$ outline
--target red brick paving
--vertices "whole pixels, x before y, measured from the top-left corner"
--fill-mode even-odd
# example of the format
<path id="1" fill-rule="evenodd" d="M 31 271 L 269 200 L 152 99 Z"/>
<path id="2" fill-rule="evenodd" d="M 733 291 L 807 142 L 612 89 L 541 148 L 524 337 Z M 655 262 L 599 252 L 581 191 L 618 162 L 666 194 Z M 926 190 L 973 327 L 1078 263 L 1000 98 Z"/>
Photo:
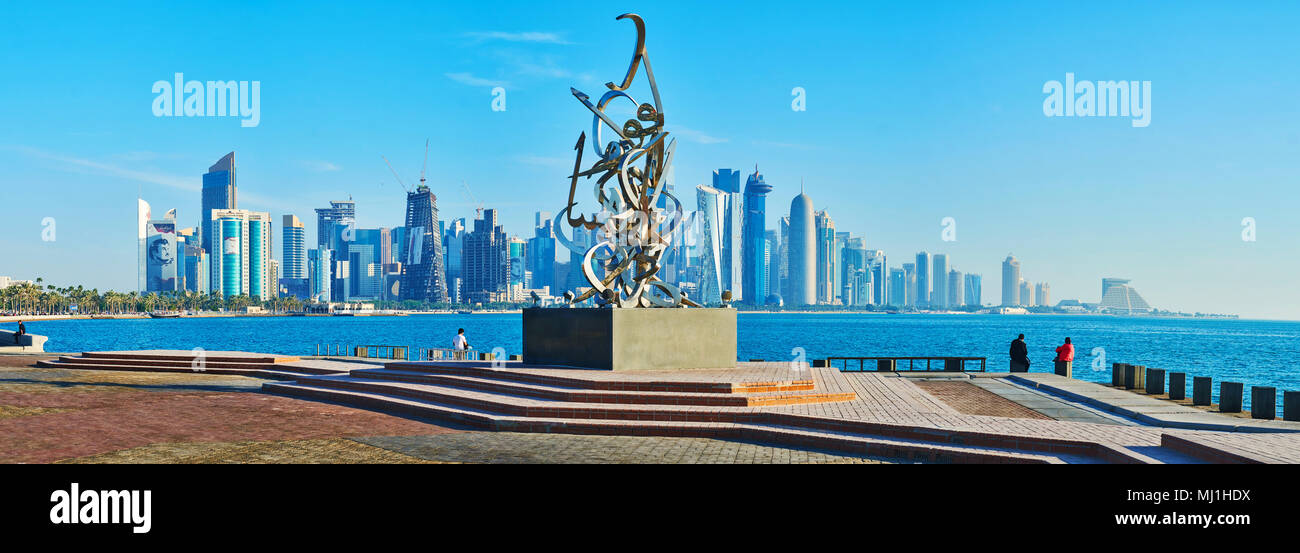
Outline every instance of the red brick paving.
<path id="1" fill-rule="evenodd" d="M 0 419 L 0 463 L 42 463 L 164 442 L 205 441 L 292 440 L 371 435 L 416 435 L 455 432 L 459 430 L 365 410 L 254 393 L 167 392 L 133 391 L 114 393 L 68 391 L 56 394 L 0 393 L 0 405 L 73 409 L 65 412 Z"/>

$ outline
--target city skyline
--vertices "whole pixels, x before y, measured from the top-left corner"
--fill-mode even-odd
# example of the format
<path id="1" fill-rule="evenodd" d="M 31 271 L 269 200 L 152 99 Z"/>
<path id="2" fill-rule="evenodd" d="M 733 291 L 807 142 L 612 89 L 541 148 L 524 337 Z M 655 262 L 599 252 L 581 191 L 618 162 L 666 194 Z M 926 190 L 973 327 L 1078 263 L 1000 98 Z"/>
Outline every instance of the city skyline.
<path id="1" fill-rule="evenodd" d="M 1300 296 L 1289 287 L 1300 224 L 1288 216 L 1297 167 L 1297 114 L 1269 108 L 1290 103 L 1275 91 L 1295 90 L 1297 75 L 1261 60 L 1257 49 L 1294 47 L 1295 13 L 1264 18 L 1192 4 L 1173 30 L 1153 30 L 1134 53 L 1096 41 L 1087 16 L 1067 25 L 1021 10 L 978 10 L 957 5 L 946 9 L 974 17 L 997 17 L 1023 33 L 1016 39 L 914 17 L 920 8 L 863 11 L 872 39 L 822 14 L 760 9 L 725 20 L 723 30 L 742 30 L 786 15 L 803 21 L 780 46 L 746 44 L 752 55 L 709 35 L 697 50 L 656 43 L 666 82 L 674 82 L 677 191 L 706 183 L 716 168 L 761 166 L 771 193 L 765 229 L 776 229 L 799 185 L 844 230 L 900 261 L 919 251 L 944 253 L 954 267 L 992 279 L 1008 250 L 1031 267 L 1032 282 L 1051 282 L 1051 298 L 1095 302 L 1099 277 L 1131 277 L 1152 305 L 1171 310 L 1234 313 L 1257 318 L 1300 318 Z M 553 195 L 564 186 L 573 123 L 567 86 L 593 87 L 594 69 L 622 59 L 621 49 L 580 63 L 577 50 L 624 44 L 626 29 L 604 27 L 581 39 L 577 30 L 611 15 L 519 9 L 500 18 L 427 8 L 409 9 L 411 27 L 437 19 L 445 33 L 412 32 L 426 52 L 417 58 L 400 52 L 407 38 L 387 42 L 379 59 L 348 57 L 327 71 L 324 58 L 288 56 L 301 31 L 290 29 L 261 49 L 237 43 L 264 26 L 225 25 L 233 35 L 218 48 L 192 43 L 195 25 L 165 16 L 148 17 L 87 6 L 87 17 L 110 25 L 69 22 L 74 41 L 57 41 L 9 24 L 16 78 L 46 86 L 8 88 L 0 116 L 15 123 L 0 131 L 0 181 L 22 214 L 0 223 L 0 246 L 7 255 L 0 275 L 130 291 L 134 256 L 126 249 L 137 189 L 158 210 L 179 207 L 178 226 L 194 226 L 203 171 L 225 152 L 238 151 L 239 209 L 303 217 L 330 200 L 355 197 L 360 228 L 396 227 L 406 199 L 379 156 L 389 157 L 408 184 L 419 171 L 420 139 L 431 138 L 430 181 L 444 219 L 472 219 L 476 202 L 460 183 L 500 214 L 507 233 L 528 239 L 534 212 L 559 210 Z M 1041 113 L 1043 83 L 1071 72 L 1084 78 L 1152 80 L 1156 100 L 1151 126 L 1135 129 L 1123 121 L 1047 118 Z M 180 71 L 195 79 L 262 79 L 262 123 L 252 129 L 223 118 L 156 118 L 149 114 L 149 84 Z M 381 78 L 441 52 L 456 53 L 404 79 L 396 89 L 318 86 L 339 70 Z M 678 6 L 645 12 L 659 32 L 692 34 L 701 28 Z M 892 41 L 900 44 L 871 53 L 860 71 L 837 72 L 860 41 Z M 1183 51 L 1179 36 L 1208 25 L 1211 18 L 1227 28 L 1194 53 Z M 158 29 L 149 39 L 118 41 L 98 53 L 89 47 L 108 33 L 130 35 L 143 28 Z M 367 35 L 308 13 L 306 25 L 362 41 Z M 503 83 L 509 99 L 506 112 L 491 112 L 491 82 Z M 771 111 L 773 129 L 752 128 L 741 115 Z M 50 216 L 58 223 L 58 240 L 42 243 L 40 222 Z M 1263 91 L 1231 85 L 1262 74 L 1275 86 Z M 793 87 L 808 91 L 807 112 L 791 111 Z M 137 67 L 93 68 L 110 57 L 141 60 Z M 87 75 L 103 90 L 92 98 L 75 93 Z M 946 216 L 955 219 L 956 241 L 945 243 L 941 234 Z M 52 15 L 27 6 L 19 18 L 37 22 Z M 1242 240 L 1244 219 L 1259 228 L 1256 242 Z M 1138 23 L 1112 23 L 1109 33 L 1139 32 Z M 518 35 L 468 35 L 465 29 L 504 30 Z M 1231 117 L 1204 105 L 1234 105 Z M 1035 53 L 1023 46 L 1035 39 L 1048 46 Z M 550 41 L 520 34 L 542 29 Z M 213 28 L 234 20 L 216 13 Z M 990 51 L 996 63 L 966 51 Z M 1000 284 L 990 279 L 986 304 Z"/>

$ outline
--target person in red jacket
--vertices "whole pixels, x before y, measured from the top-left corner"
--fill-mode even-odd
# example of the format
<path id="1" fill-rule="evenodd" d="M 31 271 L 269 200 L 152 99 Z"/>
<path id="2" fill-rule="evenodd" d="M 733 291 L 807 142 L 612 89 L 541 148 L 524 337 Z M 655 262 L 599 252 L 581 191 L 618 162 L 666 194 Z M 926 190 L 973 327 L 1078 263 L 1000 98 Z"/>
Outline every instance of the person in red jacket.
<path id="1" fill-rule="evenodd" d="M 1074 348 L 1069 337 L 1066 337 L 1064 344 L 1055 349 L 1057 356 L 1055 361 L 1063 361 L 1068 362 L 1073 361 L 1075 352 Z"/>

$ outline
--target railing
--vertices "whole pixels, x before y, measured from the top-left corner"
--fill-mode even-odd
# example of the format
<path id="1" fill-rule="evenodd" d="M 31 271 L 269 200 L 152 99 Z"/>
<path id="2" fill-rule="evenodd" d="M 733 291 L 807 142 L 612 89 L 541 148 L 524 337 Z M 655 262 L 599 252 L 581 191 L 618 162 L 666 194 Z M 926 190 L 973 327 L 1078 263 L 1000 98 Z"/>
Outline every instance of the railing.
<path id="1" fill-rule="evenodd" d="M 481 354 L 475 350 L 471 349 L 466 350 L 447 348 L 421 348 L 419 351 L 419 360 L 423 361 L 440 360 L 480 360 Z"/>
<path id="2" fill-rule="evenodd" d="M 443 360 L 473 360 L 491 361 L 497 358 L 495 353 L 489 352 L 482 352 L 472 349 L 464 350 L 448 348 L 416 348 L 405 346 L 383 345 L 361 345 L 351 346 L 344 344 L 315 344 L 315 357 L 343 357 L 400 360 L 436 361 Z"/>
<path id="3" fill-rule="evenodd" d="M 838 368 L 842 371 L 894 371 L 967 372 L 973 371 L 966 368 L 967 363 L 979 362 L 978 372 L 986 372 L 986 357 L 956 357 L 950 356 L 928 357 L 911 357 L 879 356 L 877 357 L 829 357 L 825 359 L 828 367 L 836 367 L 836 362 L 840 362 Z M 907 361 L 907 369 L 901 368 L 901 361 Z M 939 368 L 935 368 L 932 362 L 940 361 Z M 920 361 L 924 361 L 924 368 L 918 368 Z M 871 365 L 867 361 L 875 361 Z"/>

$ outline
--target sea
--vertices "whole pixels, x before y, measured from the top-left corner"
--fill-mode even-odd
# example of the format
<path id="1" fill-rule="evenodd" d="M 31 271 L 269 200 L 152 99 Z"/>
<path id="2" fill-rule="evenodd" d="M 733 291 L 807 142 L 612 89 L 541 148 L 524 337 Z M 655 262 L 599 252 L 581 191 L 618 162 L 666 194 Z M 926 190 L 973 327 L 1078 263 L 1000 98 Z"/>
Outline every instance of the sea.
<path id="1" fill-rule="evenodd" d="M 1300 391 L 1300 321 L 1132 317 L 1084 315 L 879 314 L 871 313 L 744 313 L 738 313 L 738 360 L 762 359 L 767 361 L 862 356 L 957 356 L 986 357 L 988 371 L 1007 371 L 1009 344 L 1018 334 L 1025 333 L 1034 372 L 1051 372 L 1055 349 L 1069 336 L 1076 347 L 1074 378 L 1109 383 L 1112 363 L 1123 362 L 1187 373 L 1188 396 L 1193 375 L 1213 377 L 1215 402 L 1221 381 L 1244 382 L 1247 407 L 1251 386 L 1274 386 L 1280 404 L 1283 391 Z M 46 352 L 148 349 L 182 349 L 231 350 L 311 356 L 327 345 L 398 345 L 419 348 L 448 348 L 458 328 L 464 328 L 470 343 L 476 350 L 521 353 L 521 315 L 517 313 L 446 314 L 395 316 L 325 317 L 192 317 L 176 319 L 118 319 L 27 321 L 27 332 L 47 336 Z M 16 323 L 2 323 L 0 328 L 13 329 Z"/>

